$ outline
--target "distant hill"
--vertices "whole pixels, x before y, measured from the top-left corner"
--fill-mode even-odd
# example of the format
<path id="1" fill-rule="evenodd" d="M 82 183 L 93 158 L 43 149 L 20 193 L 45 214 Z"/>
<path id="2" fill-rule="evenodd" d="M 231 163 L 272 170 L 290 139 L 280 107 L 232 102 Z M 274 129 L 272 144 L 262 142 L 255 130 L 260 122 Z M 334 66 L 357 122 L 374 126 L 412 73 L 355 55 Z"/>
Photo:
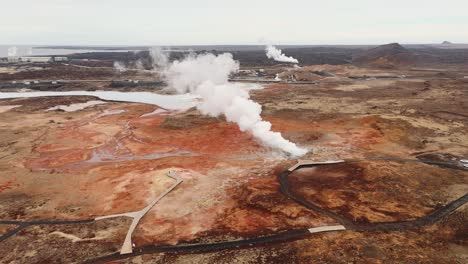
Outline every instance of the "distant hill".
<path id="1" fill-rule="evenodd" d="M 409 50 L 397 43 L 389 43 L 391 44 L 382 45 L 362 52 L 356 55 L 352 60 L 353 64 L 364 66 L 369 66 L 383 68 L 396 68 L 400 67 L 407 66 L 414 64 L 416 60 L 416 56 Z"/>
<path id="2" fill-rule="evenodd" d="M 442 44 L 445 45 L 449 45 L 454 43 L 447 41 L 443 41 Z"/>

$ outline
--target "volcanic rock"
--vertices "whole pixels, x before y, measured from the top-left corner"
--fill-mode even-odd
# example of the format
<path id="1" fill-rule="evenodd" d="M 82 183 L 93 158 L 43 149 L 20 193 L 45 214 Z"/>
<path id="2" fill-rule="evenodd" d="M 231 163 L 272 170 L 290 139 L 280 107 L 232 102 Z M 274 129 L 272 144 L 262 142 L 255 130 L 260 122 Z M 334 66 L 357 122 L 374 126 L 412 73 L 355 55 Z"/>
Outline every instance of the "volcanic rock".
<path id="1" fill-rule="evenodd" d="M 369 66 L 381 68 L 398 68 L 404 66 L 408 66 L 414 64 L 416 59 L 415 55 L 410 51 L 403 47 L 397 43 L 391 43 L 389 44 L 383 45 L 367 50 L 353 58 L 353 64 L 364 66 Z"/>

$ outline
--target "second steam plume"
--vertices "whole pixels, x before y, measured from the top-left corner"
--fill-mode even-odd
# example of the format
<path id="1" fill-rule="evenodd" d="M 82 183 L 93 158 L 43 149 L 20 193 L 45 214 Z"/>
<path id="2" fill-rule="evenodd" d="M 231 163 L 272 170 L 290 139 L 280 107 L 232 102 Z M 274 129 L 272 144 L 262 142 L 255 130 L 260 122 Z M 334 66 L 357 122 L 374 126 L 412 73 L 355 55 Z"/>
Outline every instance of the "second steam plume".
<path id="1" fill-rule="evenodd" d="M 281 50 L 277 48 L 272 45 L 269 45 L 265 47 L 266 55 L 269 59 L 274 59 L 275 61 L 293 63 L 298 63 L 298 60 L 292 57 L 289 57 L 284 54 Z"/>
<path id="2" fill-rule="evenodd" d="M 261 105 L 253 101 L 249 97 L 249 89 L 242 85 L 228 82 L 229 74 L 239 71 L 239 63 L 233 59 L 232 54 L 228 53 L 217 55 L 209 54 L 191 55 L 180 61 L 175 61 L 169 64 L 165 56 L 161 57 L 161 53 L 153 50 L 150 54 L 158 60 L 155 66 L 161 68 L 163 78 L 179 93 L 190 93 L 200 97 L 202 101 L 197 105 L 197 109 L 203 114 L 215 117 L 224 115 L 227 121 L 233 122 L 237 123 L 241 131 L 245 131 L 249 132 L 266 146 L 284 151 L 296 157 L 306 154 L 307 150 L 299 147 L 294 143 L 283 138 L 280 132 L 271 131 L 271 122 L 262 120 L 261 113 L 262 109 Z"/>

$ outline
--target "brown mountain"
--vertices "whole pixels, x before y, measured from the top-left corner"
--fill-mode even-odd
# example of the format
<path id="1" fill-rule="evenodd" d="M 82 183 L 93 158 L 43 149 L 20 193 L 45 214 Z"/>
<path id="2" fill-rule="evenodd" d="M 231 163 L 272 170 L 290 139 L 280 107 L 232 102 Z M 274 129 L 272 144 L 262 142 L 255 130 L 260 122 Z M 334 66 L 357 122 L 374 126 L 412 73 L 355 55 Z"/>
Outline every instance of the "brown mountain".
<path id="1" fill-rule="evenodd" d="M 365 51 L 359 54 L 353 58 L 353 64 L 364 66 L 369 66 L 383 68 L 395 68 L 407 66 L 414 64 L 416 60 L 416 56 L 410 51 L 397 43 L 389 43 L 391 44 L 382 45 Z"/>

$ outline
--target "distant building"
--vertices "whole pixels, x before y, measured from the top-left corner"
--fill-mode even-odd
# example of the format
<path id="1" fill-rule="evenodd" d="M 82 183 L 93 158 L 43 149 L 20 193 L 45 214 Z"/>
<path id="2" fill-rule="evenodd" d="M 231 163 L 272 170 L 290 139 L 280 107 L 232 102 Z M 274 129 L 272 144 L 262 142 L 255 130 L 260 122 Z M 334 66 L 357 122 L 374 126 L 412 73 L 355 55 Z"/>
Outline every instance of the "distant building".
<path id="1" fill-rule="evenodd" d="M 68 57 L 60 56 L 56 56 L 53 58 L 54 62 L 64 62 L 68 61 Z"/>
<path id="2" fill-rule="evenodd" d="M 20 61 L 20 58 L 16 56 L 9 56 L 7 60 L 9 63 L 16 63 Z"/>
<path id="3" fill-rule="evenodd" d="M 53 61 L 52 57 L 20 57 L 20 61 L 23 62 L 31 62 L 44 63 L 51 62 Z"/>

